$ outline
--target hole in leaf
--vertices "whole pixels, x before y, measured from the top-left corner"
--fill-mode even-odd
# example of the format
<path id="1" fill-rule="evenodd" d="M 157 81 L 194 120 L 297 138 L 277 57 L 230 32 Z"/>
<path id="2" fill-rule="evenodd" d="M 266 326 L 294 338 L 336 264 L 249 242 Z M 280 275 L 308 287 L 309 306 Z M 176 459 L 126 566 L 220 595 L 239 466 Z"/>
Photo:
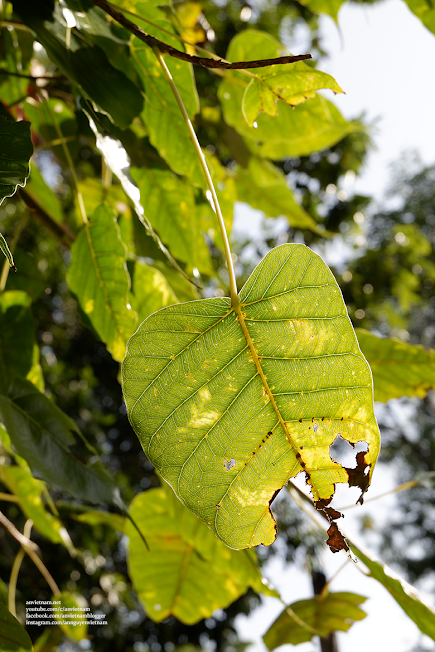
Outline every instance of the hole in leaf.
<path id="1" fill-rule="evenodd" d="M 360 452 L 367 452 L 368 448 L 367 443 L 363 441 L 357 442 L 356 444 L 352 444 L 340 436 L 338 436 L 331 446 L 330 449 L 330 457 L 345 468 L 354 468 L 356 465 L 356 455 Z"/>

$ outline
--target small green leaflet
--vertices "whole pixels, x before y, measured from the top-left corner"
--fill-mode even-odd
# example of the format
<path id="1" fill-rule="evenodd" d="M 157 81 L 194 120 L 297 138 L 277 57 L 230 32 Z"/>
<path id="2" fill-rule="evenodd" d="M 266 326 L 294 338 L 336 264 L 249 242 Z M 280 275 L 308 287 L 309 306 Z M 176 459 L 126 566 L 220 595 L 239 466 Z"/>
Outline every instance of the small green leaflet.
<path id="1" fill-rule="evenodd" d="M 126 265 L 126 250 L 121 240 L 113 211 L 107 205 L 100 205 L 95 211 L 88 224 L 84 225 L 71 249 L 71 263 L 67 276 L 68 283 L 71 290 L 77 297 L 82 309 L 88 317 L 93 327 L 116 361 L 121 361 L 124 357 L 126 342 L 135 329 L 137 316 L 128 303 L 128 294 L 130 287 L 130 281 Z"/>
<path id="2" fill-rule="evenodd" d="M 422 633 L 428 636 L 435 641 L 435 607 L 423 600 L 416 589 L 407 582 L 395 574 L 393 570 L 380 562 L 366 551 L 360 547 L 350 542 L 350 546 L 357 557 L 368 567 L 371 576 L 382 584 L 406 613 L 415 623 Z"/>
<path id="3" fill-rule="evenodd" d="M 1 652 L 33 652 L 33 648 L 31 640 L 27 633 L 15 617 L 11 614 L 6 606 L 0 603 L 0 648 Z"/>
<path id="4" fill-rule="evenodd" d="M 231 551 L 214 536 L 212 532 L 176 499 L 172 491 L 166 486 L 161 488 L 149 490 L 136 496 L 130 505 L 130 513 L 149 543 L 150 553 L 145 550 L 143 542 L 129 521 L 125 525 L 125 533 L 129 538 L 128 570 L 135 590 L 143 604 L 149 617 L 156 622 L 161 622 L 172 614 L 183 623 L 190 625 L 210 616 L 217 609 L 223 609 L 245 593 L 250 586 L 255 590 L 270 595 L 279 596 L 263 582 L 254 551 Z"/>
<path id="5" fill-rule="evenodd" d="M 309 599 L 296 602 L 286 607 L 271 626 L 263 638 L 265 644 L 271 651 L 285 644 L 297 645 L 311 640 L 315 635 L 325 638 L 333 631 L 348 631 L 353 622 L 366 618 L 366 613 L 360 609 L 359 605 L 365 602 L 366 598 L 356 594 L 344 592 L 338 593 L 329 593 L 325 596 L 315 596 Z"/>
<path id="6" fill-rule="evenodd" d="M 234 550 L 273 542 L 276 536 L 276 525 L 269 508 L 274 497 L 290 478 L 304 470 L 317 506 L 326 506 L 333 495 L 337 481 L 359 486 L 363 493 L 368 487 L 379 450 L 379 432 L 373 412 L 372 379 L 369 366 L 361 353 L 338 286 L 332 274 L 321 258 L 303 245 L 287 244 L 272 250 L 256 268 L 239 294 L 245 331 L 227 298 L 201 300 L 168 307 L 147 318 L 129 341 L 122 372 L 124 395 L 130 420 L 149 458 L 183 503 L 205 522 L 221 540 Z M 369 451 L 359 454 L 357 469 L 346 469 L 331 459 L 328 449 L 339 435 L 352 443 L 366 441 Z"/>
<path id="7" fill-rule="evenodd" d="M 369 363 L 373 374 L 374 386 L 374 397 L 376 401 L 386 402 L 390 399 L 405 396 L 416 396 L 422 398 L 426 396 L 429 391 L 435 387 L 435 353 L 434 349 L 426 350 L 422 345 L 412 345 L 393 338 L 380 338 L 362 329 L 356 330 L 361 349 Z"/>

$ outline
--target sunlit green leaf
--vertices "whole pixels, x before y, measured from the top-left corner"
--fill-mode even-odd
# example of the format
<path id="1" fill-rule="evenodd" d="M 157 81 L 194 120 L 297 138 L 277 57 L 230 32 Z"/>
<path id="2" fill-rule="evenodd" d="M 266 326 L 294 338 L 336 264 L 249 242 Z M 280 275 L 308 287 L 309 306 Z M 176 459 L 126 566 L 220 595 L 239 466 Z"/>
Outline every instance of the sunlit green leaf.
<path id="1" fill-rule="evenodd" d="M 307 155 L 315 151 L 319 151 L 336 143 L 354 128 L 352 124 L 346 121 L 335 106 L 319 95 L 294 108 L 286 102 L 298 104 L 308 86 L 312 86 L 311 90 L 306 92 L 308 97 L 312 97 L 316 88 L 325 87 L 332 88 L 336 92 L 341 92 L 340 88 L 330 76 L 319 72 L 303 63 L 298 63 L 285 66 L 274 66 L 266 70 L 266 75 L 281 74 L 281 69 L 290 71 L 284 75 L 287 80 L 284 85 L 280 77 L 271 77 L 270 85 L 277 84 L 275 89 L 283 89 L 283 97 L 286 101 L 279 101 L 276 107 L 276 116 L 274 109 L 276 97 L 272 103 L 270 87 L 261 83 L 261 93 L 259 82 L 234 71 L 227 73 L 219 88 L 218 94 L 222 105 L 225 121 L 248 139 L 248 146 L 259 155 L 273 159 L 279 159 L 291 156 Z M 253 30 L 248 30 L 236 36 L 230 44 L 226 57 L 229 61 L 254 59 L 260 56 L 275 57 L 279 51 L 279 43 L 269 35 Z M 260 114 L 255 121 L 253 116 L 258 110 L 267 111 Z M 295 84 L 291 81 L 292 69 L 295 75 Z M 300 90 L 296 92 L 296 78 Z"/>
<path id="2" fill-rule="evenodd" d="M 405 1 L 409 8 L 422 22 L 431 32 L 435 34 L 435 8 L 431 0 L 405 0 Z"/>
<path id="3" fill-rule="evenodd" d="M 145 208 L 147 217 L 175 258 L 198 268 L 200 272 L 211 273 L 211 262 L 207 246 L 203 237 L 199 230 L 195 210 L 195 201 L 192 189 L 169 170 L 148 167 L 139 169 L 131 168 L 131 175 L 140 190 L 141 202 Z"/>
<path id="4" fill-rule="evenodd" d="M 7 116 L 2 113 L 0 115 L 0 205 L 5 198 L 12 196 L 15 192 L 18 186 L 24 187 L 30 172 L 29 165 L 29 161 L 33 151 L 33 147 L 30 134 L 30 123 L 25 121 L 15 122 L 11 116 Z"/>
<path id="5" fill-rule="evenodd" d="M 81 607 L 78 602 L 77 597 L 70 593 L 65 591 L 59 596 L 53 596 L 51 600 L 62 602 L 58 607 L 58 611 L 54 612 L 55 616 L 55 620 L 65 634 L 74 640 L 79 641 L 87 637 L 87 624 L 82 621 L 86 620 L 87 611 L 78 611 Z"/>
<path id="6" fill-rule="evenodd" d="M 305 6 L 313 12 L 313 13 L 326 14 L 330 16 L 337 22 L 337 18 L 338 12 L 344 0 L 300 0 L 301 4 Z"/>
<path id="7" fill-rule="evenodd" d="M 16 375 L 26 376 L 32 367 L 34 351 L 34 323 L 30 307 L 31 299 L 24 291 L 5 291 L 0 296 L 0 393 L 6 394 L 12 377 Z"/>
<path id="8" fill-rule="evenodd" d="M 357 329 L 358 340 L 362 351 L 370 365 L 373 375 L 375 400 L 385 402 L 392 398 L 398 398 L 402 396 L 410 396 L 425 397 L 429 391 L 435 387 L 435 353 L 433 349 L 427 350 L 419 345 L 411 345 L 396 339 L 380 338 L 362 329 Z"/>
<path id="9" fill-rule="evenodd" d="M 36 136 L 40 146 L 49 148 L 64 167 L 69 167 L 68 160 L 63 149 L 66 147 L 74 160 L 77 155 L 80 145 L 77 136 L 78 127 L 75 114 L 68 104 L 59 98 L 50 98 L 44 101 L 38 101 L 32 97 L 28 97 L 23 106 L 24 115 L 31 123 L 32 130 Z M 46 186 L 38 171 L 33 174 L 33 162 L 31 175 L 36 177 L 32 185 L 33 194 L 32 199 L 45 210 L 48 208 L 47 213 L 56 221 L 62 221 L 62 206 L 53 197 L 53 193 Z M 59 131 L 62 135 L 63 143 L 59 141 Z"/>
<path id="10" fill-rule="evenodd" d="M 359 605 L 365 602 L 366 598 L 357 594 L 341 592 L 339 593 L 328 593 L 325 597 L 315 596 L 309 599 L 296 602 L 285 608 L 268 630 L 263 639 L 269 650 L 273 650 L 280 646 L 287 644 L 295 645 L 312 640 L 315 635 L 325 638 L 333 631 L 348 631 L 353 623 L 366 618 L 366 613 L 360 609 Z"/>
<path id="11" fill-rule="evenodd" d="M 33 652 L 33 648 L 31 640 L 24 628 L 20 624 L 16 618 L 10 613 L 6 606 L 0 603 L 0 648 L 2 652 Z"/>
<path id="12" fill-rule="evenodd" d="M 74 434 L 80 435 L 76 424 L 49 399 L 41 393 L 27 380 L 15 378 L 11 385 L 8 397 L 0 396 L 0 417 L 10 438 L 14 450 L 28 462 L 33 475 L 44 480 L 55 488 L 78 498 L 94 503 L 112 503 L 116 492 L 116 487 L 99 462 L 85 465 L 69 451 L 76 442 Z"/>
<path id="13" fill-rule="evenodd" d="M 166 487 L 147 491 L 136 496 L 130 506 L 130 512 L 149 543 L 150 552 L 146 552 L 143 542 L 129 521 L 126 525 L 125 531 L 130 540 L 128 562 L 129 574 L 135 590 L 145 607 L 147 614 L 152 620 L 159 622 L 173 615 L 183 623 L 192 624 L 210 616 L 217 609 L 225 608 L 245 592 L 251 586 L 256 590 L 268 589 L 262 582 L 255 555 L 252 551 L 232 552 L 216 538 L 211 531 L 177 500 L 172 492 Z"/>
<path id="14" fill-rule="evenodd" d="M 318 225 L 314 220 L 295 200 L 293 194 L 289 188 L 284 174 L 276 167 L 272 163 L 252 157 L 249 161 L 249 166 L 247 170 L 240 169 L 236 175 L 237 195 L 238 200 L 250 204 L 251 208 L 262 210 L 267 217 L 273 217 L 285 216 L 293 228 L 309 229 L 313 231 L 318 231 Z"/>
<path id="15" fill-rule="evenodd" d="M 314 96 L 316 91 L 322 89 L 330 89 L 337 93 L 341 93 L 342 89 L 331 76 L 316 69 L 302 62 L 298 62 L 291 64 L 270 66 L 255 70 L 253 77 L 244 76 L 240 73 L 234 73 L 235 77 L 246 86 L 242 102 L 242 112 L 249 126 L 252 126 L 259 113 L 264 112 L 271 116 L 276 116 L 278 109 L 277 102 L 281 101 L 290 105 L 295 106 Z M 273 58 L 281 56 L 285 51 L 281 43 L 269 34 L 253 29 L 248 29 L 236 35 L 230 45 L 227 56 L 233 57 L 229 60 L 248 60 L 258 58 Z"/>
<path id="16" fill-rule="evenodd" d="M 150 141 L 170 167 L 178 174 L 186 176 L 195 186 L 204 187 L 205 183 L 204 174 L 200 166 L 199 160 L 178 106 L 158 61 L 152 50 L 141 41 L 134 39 L 132 47 L 145 88 L 146 98 L 143 114 L 143 118 L 150 135 Z M 191 64 L 173 58 L 167 57 L 166 62 L 181 96 L 189 117 L 192 119 L 199 109 L 199 104 Z"/>
<path id="17" fill-rule="evenodd" d="M 421 597 L 416 589 L 407 582 L 399 577 L 393 570 L 380 562 L 368 552 L 351 543 L 352 550 L 363 563 L 368 567 L 371 576 L 380 582 L 393 597 L 406 613 L 415 623 L 422 633 L 435 640 L 435 607 L 427 602 Z"/>
<path id="18" fill-rule="evenodd" d="M 140 323 L 147 317 L 158 310 L 165 307 L 179 302 L 177 297 L 163 274 L 156 268 L 140 261 L 136 261 L 134 268 L 132 291 L 129 299 L 133 309 L 138 313 L 138 322 Z"/>
<path id="19" fill-rule="evenodd" d="M 27 518 L 32 519 L 35 527 L 39 532 L 42 535 L 55 543 L 63 543 L 63 539 L 60 533 L 62 527 L 62 523 L 45 509 L 41 496 L 44 489 L 42 481 L 33 478 L 29 471 L 23 468 L 16 466 L 0 466 L 0 479 L 2 483 L 6 485 L 11 492 L 19 498 L 19 504 Z"/>
<path id="20" fill-rule="evenodd" d="M 134 311 L 127 305 L 130 281 L 126 266 L 126 253 L 125 248 L 119 237 L 119 232 L 113 211 L 104 204 L 96 209 L 88 224 L 84 225 L 71 249 L 71 263 L 67 277 L 70 289 L 77 297 L 81 307 L 99 336 L 106 345 L 115 360 L 121 361 L 124 357 L 126 342 L 134 330 L 137 317 Z"/>
<path id="21" fill-rule="evenodd" d="M 210 299 L 168 307 L 149 317 L 130 340 L 123 368 L 123 387 L 130 420 L 140 439 L 146 454 L 183 502 L 232 549 L 272 543 L 276 536 L 276 525 L 269 508 L 270 501 L 288 480 L 304 469 L 315 500 L 328 499 L 334 494 L 336 482 L 349 482 L 349 472 L 330 458 L 329 448 L 338 435 L 351 442 L 367 441 L 368 449 L 358 470 L 352 475 L 352 483 L 366 490 L 379 450 L 379 433 L 373 411 L 372 380 L 369 366 L 361 354 L 340 291 L 332 274 L 321 258 L 302 245 L 283 245 L 272 250 L 256 268 L 239 295 L 246 331 L 242 329 L 228 298 Z"/>

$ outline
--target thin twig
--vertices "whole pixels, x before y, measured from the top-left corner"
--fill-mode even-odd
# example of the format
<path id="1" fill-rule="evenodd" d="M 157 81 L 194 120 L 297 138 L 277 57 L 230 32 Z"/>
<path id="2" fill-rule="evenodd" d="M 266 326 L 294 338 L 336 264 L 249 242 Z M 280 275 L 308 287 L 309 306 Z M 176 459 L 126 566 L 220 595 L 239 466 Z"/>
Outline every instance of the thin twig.
<path id="1" fill-rule="evenodd" d="M 3 492 L 0 492 L 0 501 L 2 500 L 8 502 L 15 502 L 15 503 L 19 502 L 19 501 L 18 497 L 12 494 L 8 494 Z"/>
<path id="2" fill-rule="evenodd" d="M 61 594 L 60 590 L 55 581 L 40 558 L 37 553 L 40 552 L 39 547 L 27 537 L 23 535 L 5 515 L 0 510 L 0 522 L 7 530 L 20 544 L 32 560 L 47 582 L 55 596 L 60 596 Z"/>
<path id="3" fill-rule="evenodd" d="M 11 614 L 16 618 L 16 605 L 15 601 L 16 593 L 16 588 L 19 572 L 25 553 L 24 549 L 22 546 L 16 555 L 11 572 L 8 590 L 8 607 Z M 32 519 L 28 519 L 24 526 L 23 532 L 24 536 L 30 539 L 31 531 L 33 523 Z"/>
<path id="4" fill-rule="evenodd" d="M 85 225 L 89 223 L 82 194 L 79 188 L 79 183 L 73 160 L 64 139 L 64 136 L 51 108 L 47 97 L 45 101 L 45 104 L 56 132 L 61 142 L 61 146 L 68 164 L 72 178 L 81 216 Z"/>
<path id="5" fill-rule="evenodd" d="M 181 97 L 170 73 L 162 54 L 158 48 L 152 48 L 160 64 L 181 112 L 184 120 L 189 131 L 190 137 L 197 153 L 212 197 L 224 245 L 225 255 L 229 273 L 231 300 L 234 310 L 238 307 L 239 303 L 236 280 L 234 267 L 230 247 L 223 217 L 212 179 L 203 153 L 190 119 L 185 108 Z"/>
<path id="6" fill-rule="evenodd" d="M 383 493 L 365 500 L 364 501 L 364 505 L 369 502 L 377 500 L 382 498 L 388 495 L 396 493 L 419 485 L 419 481 L 414 480 L 402 484 L 394 488 Z M 353 508 L 360 505 L 358 502 L 357 503 L 345 506 L 346 507 L 337 507 L 338 511 L 349 509 Z"/>
<path id="7" fill-rule="evenodd" d="M 207 58 L 200 57 L 180 51 L 152 36 L 143 31 L 142 29 L 129 20 L 112 5 L 105 0 L 93 0 L 94 4 L 99 7 L 113 18 L 129 31 L 153 49 L 157 49 L 163 54 L 167 54 L 173 57 L 208 69 L 237 70 L 259 68 L 272 65 L 292 63 L 313 58 L 311 54 L 306 54 L 294 56 L 288 55 L 282 57 L 249 61 L 242 61 L 229 63 L 221 59 Z"/>

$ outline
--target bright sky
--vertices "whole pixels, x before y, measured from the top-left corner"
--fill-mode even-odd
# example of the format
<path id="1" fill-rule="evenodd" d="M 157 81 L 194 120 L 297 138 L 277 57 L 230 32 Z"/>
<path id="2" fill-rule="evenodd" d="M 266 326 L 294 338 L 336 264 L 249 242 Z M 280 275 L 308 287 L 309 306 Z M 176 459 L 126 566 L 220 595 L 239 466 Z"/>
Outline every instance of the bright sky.
<path id="1" fill-rule="evenodd" d="M 334 101 L 347 118 L 358 116 L 364 111 L 369 122 L 378 118 L 375 139 L 377 150 L 370 155 L 363 174 L 356 182 L 354 190 L 367 193 L 381 199 L 389 180 L 389 165 L 398 159 L 403 151 L 416 148 L 425 164 L 435 163 L 435 82 L 433 66 L 435 61 L 435 38 L 408 9 L 402 0 L 386 0 L 379 5 L 369 6 L 344 5 L 339 14 L 339 31 L 332 20 L 327 17 L 322 18 L 323 46 L 332 55 L 321 63 L 320 69 L 333 75 L 347 94 L 335 97 Z M 433 651 L 433 642 L 423 636 L 388 593 L 374 580 L 364 577 L 350 562 L 333 583 L 332 591 L 352 591 L 369 597 L 363 608 L 369 613 L 365 621 L 355 624 L 347 634 L 339 634 L 339 652 L 367 652 L 367 642 L 374 651 L 410 652 L 419 643 Z M 241 639 L 255 642 L 248 652 L 263 652 L 267 650 L 260 639 L 283 608 L 276 599 L 266 598 L 262 607 L 248 617 L 239 615 L 237 625 Z M 284 565 L 276 558 L 266 570 L 266 575 L 281 592 L 287 603 L 312 596 L 312 589 L 306 573 Z M 360 539 L 359 516 L 369 512 L 379 526 L 384 524 L 394 504 L 394 497 L 388 497 L 359 509 L 350 510 L 345 520 L 346 529 Z M 395 486 L 395 479 L 387 469 L 377 468 L 370 493 L 375 496 Z M 259 222 L 257 213 L 241 209 L 236 214 L 236 230 L 251 230 L 257 235 Z M 324 561 L 327 574 L 330 578 L 346 558 L 325 551 Z M 297 646 L 299 652 L 318 652 L 318 642 Z M 283 646 L 279 652 L 290 652 L 294 646 Z M 349 504 L 349 499 L 343 499 L 341 503 Z M 370 548 L 375 551 L 375 539 Z"/>

